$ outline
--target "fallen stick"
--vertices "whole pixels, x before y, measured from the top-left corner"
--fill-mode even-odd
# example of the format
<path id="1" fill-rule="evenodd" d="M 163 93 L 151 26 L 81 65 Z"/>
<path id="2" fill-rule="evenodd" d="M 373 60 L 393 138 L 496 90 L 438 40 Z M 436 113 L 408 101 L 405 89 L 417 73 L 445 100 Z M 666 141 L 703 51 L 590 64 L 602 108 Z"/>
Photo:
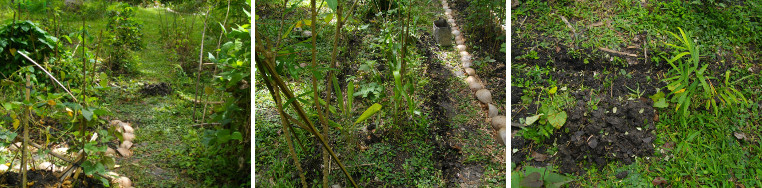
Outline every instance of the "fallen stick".
<path id="1" fill-rule="evenodd" d="M 637 57 L 637 55 L 636 54 L 632 54 L 628 53 L 615 51 L 607 48 L 601 47 L 598 48 L 601 50 L 607 52 L 616 54 L 621 55 L 633 57 Z"/>
<path id="2" fill-rule="evenodd" d="M 577 32 L 576 31 L 572 26 L 568 20 L 564 16 L 560 15 L 559 15 L 563 22 L 565 22 L 565 23 L 568 28 L 572 30 L 572 32 L 576 35 Z"/>

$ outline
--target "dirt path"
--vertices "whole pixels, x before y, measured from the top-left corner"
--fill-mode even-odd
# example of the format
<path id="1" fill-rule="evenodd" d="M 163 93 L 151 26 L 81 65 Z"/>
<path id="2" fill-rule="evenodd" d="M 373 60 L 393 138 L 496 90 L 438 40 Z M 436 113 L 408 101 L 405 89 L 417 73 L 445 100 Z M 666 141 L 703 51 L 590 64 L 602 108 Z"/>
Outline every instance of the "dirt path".
<path id="1" fill-rule="evenodd" d="M 137 53 L 141 62 L 137 66 L 139 74 L 119 84 L 121 89 L 110 96 L 115 102 L 109 107 L 114 113 L 112 117 L 132 124 L 136 133 L 132 156 L 118 158 L 116 164 L 122 166 L 116 169 L 117 173 L 124 174 L 132 179 L 134 185 L 138 187 L 193 187 L 198 186 L 196 181 L 190 177 L 186 168 L 180 167 L 184 160 L 189 160 L 188 153 L 195 147 L 184 140 L 183 136 L 195 133 L 195 128 L 190 127 L 192 123 L 192 107 L 187 100 L 183 100 L 181 95 L 189 92 L 188 78 L 180 76 L 175 62 L 170 62 L 168 56 L 174 52 L 162 48 L 157 27 L 146 27 L 144 38 L 145 48 Z M 166 96 L 146 96 L 138 92 L 142 85 L 158 83 L 167 81 L 175 92 Z M 140 9 L 138 18 L 145 24 L 159 24 L 159 20 L 155 19 L 158 9 Z"/>

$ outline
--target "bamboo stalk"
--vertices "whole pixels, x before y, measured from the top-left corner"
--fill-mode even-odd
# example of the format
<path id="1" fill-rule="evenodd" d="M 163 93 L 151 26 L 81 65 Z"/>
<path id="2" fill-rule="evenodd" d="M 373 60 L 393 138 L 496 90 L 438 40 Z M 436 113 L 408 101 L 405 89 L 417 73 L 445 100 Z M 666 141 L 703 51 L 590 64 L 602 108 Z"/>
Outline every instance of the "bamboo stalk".
<path id="1" fill-rule="evenodd" d="M 27 161 L 28 149 L 27 147 L 29 140 L 28 132 L 29 126 L 30 111 L 29 107 L 24 107 L 24 120 L 23 135 L 22 154 L 21 170 L 22 172 L 22 187 L 27 188 Z M 30 77 L 27 73 L 26 78 L 25 100 L 30 100 L 31 86 Z"/>
<path id="2" fill-rule="evenodd" d="M 303 188 L 307 188 L 307 185 L 304 171 L 302 168 L 293 146 L 293 142 L 291 139 L 291 131 L 287 130 L 291 128 L 289 124 L 288 117 L 287 119 L 283 110 L 281 102 L 281 97 L 279 92 L 271 92 L 276 103 L 277 108 L 282 120 L 283 130 L 285 134 L 290 155 L 291 155 L 300 177 Z"/>

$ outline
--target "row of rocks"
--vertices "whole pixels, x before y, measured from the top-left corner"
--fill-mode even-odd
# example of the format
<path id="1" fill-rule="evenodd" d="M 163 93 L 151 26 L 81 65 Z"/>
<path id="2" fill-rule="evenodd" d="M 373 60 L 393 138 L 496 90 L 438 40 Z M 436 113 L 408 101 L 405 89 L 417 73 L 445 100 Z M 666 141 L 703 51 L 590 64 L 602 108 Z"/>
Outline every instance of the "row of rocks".
<path id="1" fill-rule="evenodd" d="M 506 144 L 506 132 L 505 127 L 506 123 L 504 115 L 499 115 L 498 110 L 493 104 L 492 97 L 490 91 L 486 88 L 477 75 L 475 70 L 471 66 L 473 65 L 472 61 L 472 57 L 467 50 L 467 46 L 465 44 L 465 39 L 459 29 L 458 25 L 455 21 L 452 10 L 450 9 L 446 0 L 441 0 L 448 22 L 450 26 L 452 35 L 454 35 L 456 44 L 455 48 L 459 51 L 461 64 L 464 69 L 467 76 L 465 80 L 469 86 L 469 87 L 479 101 L 485 105 L 488 111 L 488 121 L 490 121 L 494 129 L 499 135 L 503 144 Z"/>

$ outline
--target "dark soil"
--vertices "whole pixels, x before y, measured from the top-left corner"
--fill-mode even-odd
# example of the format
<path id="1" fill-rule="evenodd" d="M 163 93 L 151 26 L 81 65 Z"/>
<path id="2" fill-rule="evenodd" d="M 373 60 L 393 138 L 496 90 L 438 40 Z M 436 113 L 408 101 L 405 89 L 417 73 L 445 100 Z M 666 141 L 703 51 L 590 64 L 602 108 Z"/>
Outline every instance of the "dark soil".
<path id="1" fill-rule="evenodd" d="M 559 45 L 552 50 L 536 49 L 539 59 L 520 60 L 522 65 L 531 66 L 550 67 L 556 69 L 547 75 L 541 75 L 540 83 L 531 83 L 543 86 L 549 85 L 548 79 L 556 80 L 558 87 L 567 86 L 577 103 L 564 110 L 569 114 L 566 124 L 543 143 L 535 143 L 531 140 L 526 140 L 520 136 L 512 138 L 512 149 L 518 149 L 518 152 L 512 154 L 512 160 L 519 166 L 524 163 L 534 166 L 546 166 L 551 164 L 560 166 L 560 173 L 584 174 L 586 169 L 594 165 L 600 169 L 612 162 L 617 161 L 627 164 L 634 162 L 634 157 L 643 157 L 653 155 L 654 124 L 658 119 L 652 106 L 652 100 L 647 97 L 656 93 L 657 89 L 667 85 L 661 80 L 668 69 L 665 65 L 657 65 L 653 63 L 632 63 L 625 66 L 614 64 L 605 59 L 598 59 L 594 57 L 605 57 L 604 51 L 597 53 L 590 49 L 580 50 L 584 53 L 593 54 L 586 65 L 583 58 L 568 55 L 569 47 Z M 527 88 L 512 86 L 512 118 L 516 119 L 535 115 L 539 106 L 535 104 L 522 104 L 521 98 Z M 529 45 L 523 41 L 513 41 L 513 50 L 512 59 L 522 55 L 521 52 L 528 51 Z M 535 152 L 540 154 L 549 155 L 549 159 L 544 161 L 526 161 Z M 521 70 L 512 70 L 513 77 L 526 78 L 528 72 Z M 548 147 L 555 143 L 558 148 L 557 154 L 546 153 Z M 595 111 L 589 105 L 594 98 L 600 100 Z M 643 59 L 627 59 L 636 62 Z M 632 96 L 639 92 L 641 96 Z M 617 108 L 615 114 L 613 107 Z"/>
<path id="2" fill-rule="evenodd" d="M 168 95 L 172 93 L 172 89 L 169 83 L 161 82 L 162 83 L 152 84 L 147 84 L 142 87 L 139 92 L 144 95 L 149 96 L 157 96 L 159 95 L 164 96 Z"/>
<path id="3" fill-rule="evenodd" d="M 55 187 L 58 182 L 58 178 L 50 171 L 31 170 L 27 172 L 27 182 L 31 182 L 35 183 L 30 188 L 36 188 Z M 6 172 L 0 175 L 0 186 L 5 187 L 21 187 L 22 178 L 20 174 L 15 172 Z M 99 180 L 82 175 L 81 174 L 77 180 L 71 182 L 74 187 L 100 188 L 105 187 Z"/>
<path id="4" fill-rule="evenodd" d="M 433 133 L 430 140 L 435 147 L 433 156 L 437 162 L 436 167 L 440 169 L 443 173 L 444 179 L 447 183 L 447 187 L 454 187 L 458 185 L 460 179 L 457 175 L 460 171 L 463 165 L 460 161 L 461 156 L 458 149 L 453 147 L 455 143 L 450 140 L 453 131 L 450 126 L 450 119 L 455 113 L 452 111 L 453 101 L 447 91 L 450 87 L 451 83 L 448 82 L 448 78 L 456 76 L 451 71 L 444 67 L 432 51 L 440 51 L 431 35 L 425 31 L 421 31 L 423 34 L 417 42 L 416 46 L 423 56 L 427 57 L 423 63 L 425 67 L 425 74 L 432 81 L 425 88 L 426 92 L 424 105 L 425 111 L 430 113 L 431 127 Z M 441 136 L 441 140 L 436 138 Z"/>

